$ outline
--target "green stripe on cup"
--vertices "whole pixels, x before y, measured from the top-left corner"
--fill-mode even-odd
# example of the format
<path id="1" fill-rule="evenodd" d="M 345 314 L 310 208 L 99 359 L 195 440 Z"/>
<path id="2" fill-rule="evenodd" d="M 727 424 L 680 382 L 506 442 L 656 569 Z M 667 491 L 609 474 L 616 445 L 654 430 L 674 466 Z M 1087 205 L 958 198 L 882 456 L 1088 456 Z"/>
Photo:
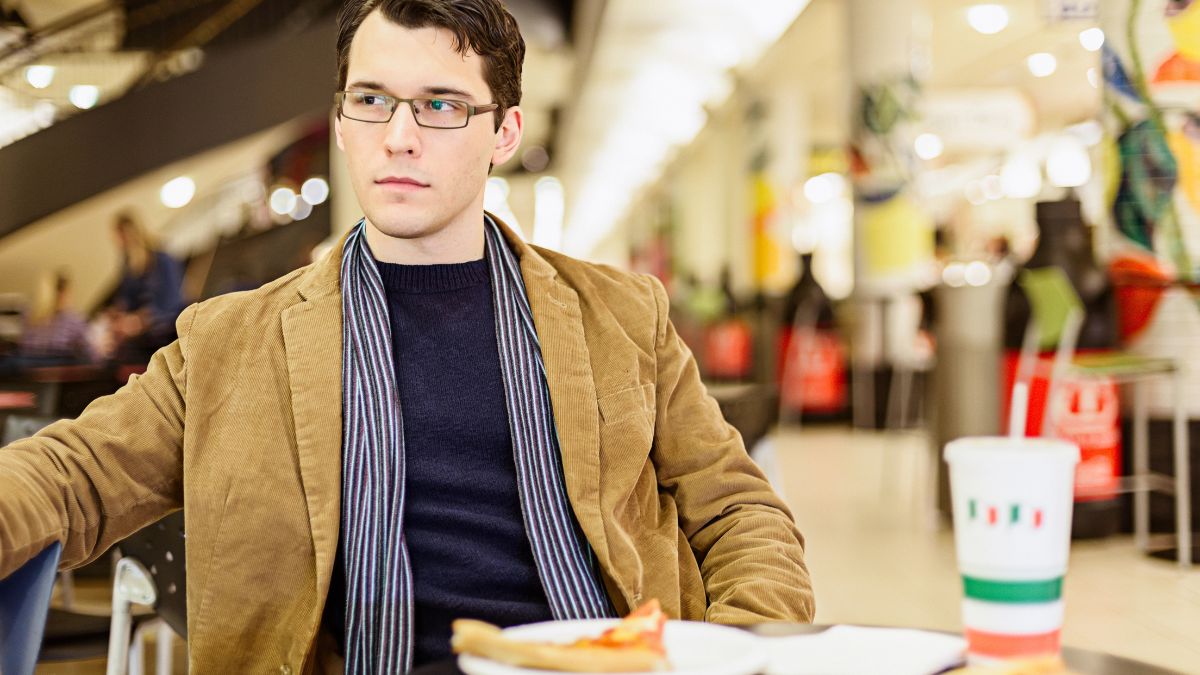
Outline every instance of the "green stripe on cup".
<path id="1" fill-rule="evenodd" d="M 1045 580 L 1019 581 L 1006 581 L 983 579 L 963 575 L 964 596 L 974 600 L 1001 603 L 1033 603 L 1058 601 L 1061 597 L 1062 585 L 1062 577 Z"/>

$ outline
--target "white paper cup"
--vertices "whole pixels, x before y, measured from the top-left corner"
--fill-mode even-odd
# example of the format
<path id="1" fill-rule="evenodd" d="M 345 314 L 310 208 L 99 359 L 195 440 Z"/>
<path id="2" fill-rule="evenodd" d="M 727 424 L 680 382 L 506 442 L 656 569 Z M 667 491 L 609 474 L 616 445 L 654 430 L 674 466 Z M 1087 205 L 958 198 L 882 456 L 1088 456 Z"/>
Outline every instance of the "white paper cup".
<path id="1" fill-rule="evenodd" d="M 971 662 L 1012 659 L 1058 653 L 1063 614 L 1062 589 L 1069 553 L 1075 467 L 1080 460 L 1078 445 L 1057 439 L 1008 437 L 977 437 L 954 440 L 946 445 L 945 458 L 949 464 L 957 558 L 963 584 L 963 621 Z"/>

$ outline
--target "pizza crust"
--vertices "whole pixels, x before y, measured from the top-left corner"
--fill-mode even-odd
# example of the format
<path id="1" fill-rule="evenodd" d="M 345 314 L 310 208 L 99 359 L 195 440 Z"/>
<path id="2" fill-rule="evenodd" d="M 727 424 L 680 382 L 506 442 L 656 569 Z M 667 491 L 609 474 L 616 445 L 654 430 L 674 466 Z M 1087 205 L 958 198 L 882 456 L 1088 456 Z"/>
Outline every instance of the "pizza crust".
<path id="1" fill-rule="evenodd" d="M 602 673 L 607 672 L 640 672 L 669 670 L 669 663 L 662 655 L 644 648 L 615 648 L 565 645 L 517 640 L 504 636 L 497 626 L 476 620 L 460 619 L 452 623 L 453 636 L 451 642 L 452 650 L 458 654 L 469 654 L 516 666 L 568 672 Z"/>

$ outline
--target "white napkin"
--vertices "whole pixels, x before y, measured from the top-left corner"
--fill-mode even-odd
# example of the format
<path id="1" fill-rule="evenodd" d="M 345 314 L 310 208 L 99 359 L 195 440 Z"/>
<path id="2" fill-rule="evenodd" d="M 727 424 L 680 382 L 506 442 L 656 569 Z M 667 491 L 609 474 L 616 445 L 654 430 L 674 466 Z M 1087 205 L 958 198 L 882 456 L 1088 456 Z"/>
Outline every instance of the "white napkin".
<path id="1" fill-rule="evenodd" d="M 966 647 L 966 641 L 961 637 L 912 629 L 888 628 L 872 628 L 838 625 L 820 633 L 763 639 L 771 658 L 765 675 L 930 675 L 963 663 Z"/>

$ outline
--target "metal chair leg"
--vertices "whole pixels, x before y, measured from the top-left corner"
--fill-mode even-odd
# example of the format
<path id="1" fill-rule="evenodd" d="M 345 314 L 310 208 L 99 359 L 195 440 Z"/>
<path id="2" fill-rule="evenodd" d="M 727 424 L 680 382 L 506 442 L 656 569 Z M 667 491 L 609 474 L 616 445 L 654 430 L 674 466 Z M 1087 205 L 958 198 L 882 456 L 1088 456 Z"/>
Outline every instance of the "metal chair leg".
<path id="1" fill-rule="evenodd" d="M 59 573 L 59 582 L 62 607 L 67 610 L 73 609 L 75 600 L 75 588 L 72 570 L 64 570 Z"/>
<path id="2" fill-rule="evenodd" d="M 1132 383 L 1134 394 L 1133 449 L 1134 499 L 1134 522 L 1135 544 L 1140 551 L 1147 551 L 1149 544 L 1149 484 L 1147 477 L 1149 471 L 1148 450 L 1148 418 L 1147 403 L 1145 399 L 1146 383 L 1139 378 Z"/>
<path id="3" fill-rule="evenodd" d="M 1182 369 L 1176 369 L 1173 378 L 1174 400 L 1173 441 L 1175 460 L 1175 496 L 1177 531 L 1178 562 L 1181 567 L 1190 567 L 1192 550 L 1189 438 L 1188 419 L 1184 404 L 1184 386 Z"/>
<path id="4" fill-rule="evenodd" d="M 175 633 L 165 621 L 159 621 L 157 630 L 156 641 L 156 662 L 155 671 L 156 675 L 171 675 L 173 664 L 173 648 Z"/>
<path id="5" fill-rule="evenodd" d="M 145 675 L 145 630 L 143 626 L 134 632 L 134 637 L 128 648 L 129 652 L 127 675 Z"/>

